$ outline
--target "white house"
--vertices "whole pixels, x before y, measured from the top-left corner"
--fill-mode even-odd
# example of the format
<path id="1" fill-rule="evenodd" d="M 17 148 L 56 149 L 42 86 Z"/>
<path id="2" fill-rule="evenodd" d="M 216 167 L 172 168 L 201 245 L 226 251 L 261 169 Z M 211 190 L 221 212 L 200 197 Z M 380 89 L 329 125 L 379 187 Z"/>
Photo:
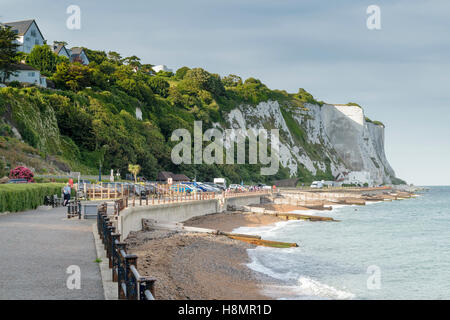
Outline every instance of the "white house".
<path id="1" fill-rule="evenodd" d="M 71 57 L 71 53 L 70 50 L 67 49 L 63 43 L 60 43 L 54 42 L 53 46 L 51 47 L 54 53 L 59 56 L 63 56 L 69 59 L 69 61 Z"/>
<path id="2" fill-rule="evenodd" d="M 167 66 L 165 65 L 157 65 L 152 67 L 153 71 L 156 73 L 160 71 L 172 72 L 172 69 L 167 68 Z"/>
<path id="3" fill-rule="evenodd" d="M 25 64 L 16 64 L 15 67 L 15 72 L 6 79 L 6 82 L 10 82 L 17 81 L 23 83 L 27 83 L 46 88 L 47 84 L 46 77 L 42 76 L 41 75 L 39 70 L 37 70 L 30 66 Z"/>
<path id="4" fill-rule="evenodd" d="M 86 54 L 83 49 L 84 48 L 77 47 L 75 47 L 70 49 L 70 54 L 71 54 L 70 58 L 70 62 L 78 62 L 84 65 L 88 65 L 89 64 L 89 60 Z"/>
<path id="5" fill-rule="evenodd" d="M 11 30 L 15 32 L 18 36 L 17 43 L 19 44 L 18 51 L 26 53 L 30 53 L 35 45 L 42 45 L 46 42 L 39 28 L 34 20 L 24 20 L 26 21 L 21 21 L 4 23 L 4 25 L 11 27 Z"/>

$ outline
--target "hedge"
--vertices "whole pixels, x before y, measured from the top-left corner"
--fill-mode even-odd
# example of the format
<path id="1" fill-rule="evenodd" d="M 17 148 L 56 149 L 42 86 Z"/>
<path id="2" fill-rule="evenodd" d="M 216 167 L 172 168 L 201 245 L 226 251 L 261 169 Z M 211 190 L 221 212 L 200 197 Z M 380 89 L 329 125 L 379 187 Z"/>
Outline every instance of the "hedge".
<path id="1" fill-rule="evenodd" d="M 31 209 L 35 209 L 44 203 L 44 196 L 57 194 L 60 198 L 62 191 L 62 187 L 65 185 L 61 183 L 44 183 L 40 184 L 34 183 L 29 183 L 25 184 L 8 184 L 0 185 L 0 212 L 16 212 Z"/>

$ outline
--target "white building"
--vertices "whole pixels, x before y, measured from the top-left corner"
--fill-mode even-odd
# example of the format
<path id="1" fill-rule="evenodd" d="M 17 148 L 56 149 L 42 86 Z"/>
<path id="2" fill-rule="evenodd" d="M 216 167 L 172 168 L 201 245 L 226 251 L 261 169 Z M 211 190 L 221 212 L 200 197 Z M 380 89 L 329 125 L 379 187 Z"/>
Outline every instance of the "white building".
<path id="1" fill-rule="evenodd" d="M 70 50 L 67 49 L 63 43 L 60 43 L 54 42 L 52 49 L 55 54 L 59 56 L 63 56 L 69 59 L 69 61 L 71 57 L 71 53 Z"/>
<path id="2" fill-rule="evenodd" d="M 42 45 L 46 42 L 35 21 L 36 20 L 26 20 L 22 21 L 4 23 L 4 25 L 11 27 L 11 30 L 18 35 L 18 39 L 16 40 L 19 45 L 18 50 L 25 53 L 30 53 L 35 45 Z"/>
<path id="3" fill-rule="evenodd" d="M 172 69 L 167 68 L 167 66 L 165 65 L 155 65 L 157 66 L 153 66 L 152 68 L 155 73 L 158 73 L 159 71 L 172 72 Z"/>
<path id="4" fill-rule="evenodd" d="M 27 83 L 46 88 L 47 84 L 46 77 L 42 76 L 41 75 L 39 70 L 37 70 L 30 66 L 25 64 L 16 64 L 15 67 L 16 71 L 6 79 L 6 82 L 10 82 L 17 81 L 23 83 Z"/>
<path id="5" fill-rule="evenodd" d="M 83 48 L 77 47 L 75 47 L 70 49 L 70 62 L 75 63 L 73 62 L 78 62 L 84 65 L 88 65 L 89 64 L 89 60 Z"/>

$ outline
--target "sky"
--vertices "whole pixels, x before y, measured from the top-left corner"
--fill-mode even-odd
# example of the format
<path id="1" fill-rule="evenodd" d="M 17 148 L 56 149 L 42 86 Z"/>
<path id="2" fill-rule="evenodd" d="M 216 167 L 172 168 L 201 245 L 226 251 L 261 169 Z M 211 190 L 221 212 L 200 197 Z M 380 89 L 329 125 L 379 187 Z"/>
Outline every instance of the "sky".
<path id="1" fill-rule="evenodd" d="M 450 81 L 450 2 L 445 0 L 423 1 L 416 0 L 358 1 L 342 0 L 338 1 L 244 0 L 171 0 L 159 1 L 139 0 L 133 1 L 79 0 L 0 0 L 0 22 L 35 19 L 48 42 L 63 40 L 74 46 L 84 46 L 92 49 L 121 52 L 122 56 L 138 55 L 143 63 L 164 64 L 175 70 L 181 66 L 200 67 L 219 75 L 237 74 L 243 78 L 256 77 L 271 88 L 296 92 L 303 87 L 318 99 L 330 103 L 358 102 L 364 109 L 367 117 L 385 123 L 385 144 L 387 157 L 398 177 L 417 185 L 450 185 L 450 171 L 448 167 L 450 156 L 450 100 L 448 95 Z M 381 12 L 381 30 L 369 30 L 366 25 L 368 16 L 366 12 L 368 5 L 379 5 Z M 68 5 L 78 5 L 81 10 L 81 30 L 71 30 L 66 27 Z"/>

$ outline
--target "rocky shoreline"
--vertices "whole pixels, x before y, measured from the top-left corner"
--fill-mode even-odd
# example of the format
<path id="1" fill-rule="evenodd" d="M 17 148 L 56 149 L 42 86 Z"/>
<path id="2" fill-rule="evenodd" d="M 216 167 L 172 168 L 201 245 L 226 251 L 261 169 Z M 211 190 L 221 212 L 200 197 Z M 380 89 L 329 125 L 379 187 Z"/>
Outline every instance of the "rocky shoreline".
<path id="1" fill-rule="evenodd" d="M 247 249 L 256 247 L 250 244 L 222 236 L 200 233 L 185 233 L 163 230 L 133 232 L 126 240 L 129 251 L 139 257 L 139 271 L 142 275 L 156 277 L 156 299 L 171 300 L 202 300 L 206 299 L 235 300 L 243 299 L 258 300 L 272 299 L 262 293 L 262 285 L 282 285 L 280 281 L 249 269 L 246 265 L 250 260 L 247 253 Z M 214 227 L 226 231 L 230 231 L 238 226 L 259 226 L 279 221 L 275 217 L 259 218 L 254 219 L 241 213 L 234 212 L 209 215 L 187 221 L 186 225 L 201 227 Z M 243 221 L 249 221 L 245 225 Z"/>

